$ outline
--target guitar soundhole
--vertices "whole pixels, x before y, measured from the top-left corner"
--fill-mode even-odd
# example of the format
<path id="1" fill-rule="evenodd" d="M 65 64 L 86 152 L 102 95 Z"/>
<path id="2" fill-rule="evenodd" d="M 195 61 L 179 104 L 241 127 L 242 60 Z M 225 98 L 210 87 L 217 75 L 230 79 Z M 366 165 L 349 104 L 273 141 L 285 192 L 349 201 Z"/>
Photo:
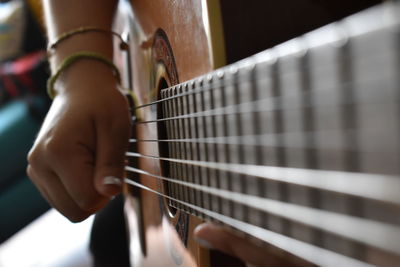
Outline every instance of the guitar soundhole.
<path id="1" fill-rule="evenodd" d="M 160 122 L 159 121 L 157 126 L 158 130 L 158 140 L 168 140 L 167 127 L 165 120 Z M 161 158 L 170 158 L 170 155 L 168 142 L 164 142 L 160 141 L 159 144 L 159 153 Z M 168 161 L 161 160 L 160 162 L 162 174 L 163 177 L 171 177 L 170 172 L 170 165 Z M 167 211 L 171 217 L 175 216 L 177 212 L 176 208 L 172 206 L 172 202 L 166 198 L 167 208 L 166 206 Z M 170 192 L 172 192 L 170 183 L 166 181 L 162 181 L 162 185 L 164 193 L 169 196 L 172 196 Z M 162 102 L 158 105 L 157 112 L 157 120 L 167 117 L 162 110 L 164 110 L 162 104 L 164 103 Z M 169 87 L 167 82 L 163 77 L 159 83 L 159 93 L 163 89 Z"/>

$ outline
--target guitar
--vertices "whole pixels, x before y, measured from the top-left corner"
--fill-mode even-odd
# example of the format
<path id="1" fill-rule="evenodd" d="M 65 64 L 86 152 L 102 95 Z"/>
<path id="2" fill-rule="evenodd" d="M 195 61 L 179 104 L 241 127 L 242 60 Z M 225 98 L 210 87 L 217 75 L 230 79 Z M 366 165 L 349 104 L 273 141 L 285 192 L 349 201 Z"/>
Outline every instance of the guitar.
<path id="1" fill-rule="evenodd" d="M 121 1 L 115 27 L 130 45 L 129 51 L 115 53 L 115 62 L 125 72 L 123 85 L 131 102 L 133 134 L 128 151 L 124 189 L 126 218 L 128 223 L 132 266 L 232 266 L 215 252 L 200 248 L 193 239 L 192 230 L 203 221 L 213 221 L 254 242 L 268 253 L 274 253 L 296 265 L 379 266 L 396 266 L 400 259 L 400 138 L 400 82 L 398 73 L 400 69 L 399 6 L 396 2 L 381 4 L 308 33 L 307 31 L 365 8 L 369 3 L 350 3 L 343 9 L 337 9 L 332 16 L 321 16 L 313 21 L 307 15 L 313 7 L 302 0 L 293 16 L 303 16 L 305 26 L 281 23 L 284 33 L 237 26 L 237 31 L 223 27 L 229 21 L 250 22 L 253 15 L 258 24 L 262 13 L 275 19 L 270 3 L 257 3 L 263 7 L 251 13 L 239 9 L 240 1 L 151 1 Z M 259 50 L 260 44 L 269 49 L 236 62 L 232 62 Z M 230 6 L 244 16 L 227 15 Z M 290 39 L 279 46 L 275 43 Z"/>

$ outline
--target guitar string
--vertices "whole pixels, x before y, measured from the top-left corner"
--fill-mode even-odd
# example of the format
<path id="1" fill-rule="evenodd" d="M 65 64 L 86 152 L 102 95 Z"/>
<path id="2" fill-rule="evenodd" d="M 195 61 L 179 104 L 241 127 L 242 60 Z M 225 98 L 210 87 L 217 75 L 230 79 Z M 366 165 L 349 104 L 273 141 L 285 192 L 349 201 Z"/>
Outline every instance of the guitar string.
<path id="1" fill-rule="evenodd" d="M 293 221 L 299 222 L 308 226 L 315 228 L 351 239 L 361 243 L 377 247 L 391 252 L 398 253 L 398 246 L 394 244 L 400 244 L 400 228 L 389 224 L 337 213 L 298 205 L 246 194 L 219 189 L 175 179 L 153 174 L 143 170 L 127 166 L 126 170 L 132 172 L 144 175 L 144 177 L 149 177 L 183 186 L 185 189 L 189 188 L 201 191 L 205 193 L 213 195 L 219 198 L 226 199 L 249 207 L 258 210 Z M 369 235 L 364 235 L 367 230 Z"/>
<path id="2" fill-rule="evenodd" d="M 149 106 L 162 103 L 163 102 L 177 98 L 189 95 L 200 93 L 219 88 L 224 87 L 239 85 L 253 81 L 259 81 L 261 82 L 272 81 L 272 78 L 265 76 L 263 76 L 255 80 L 253 79 L 247 79 L 244 81 L 225 76 L 232 75 L 236 75 L 238 79 L 242 76 L 247 78 L 250 76 L 251 72 L 263 64 L 267 64 L 272 65 L 266 61 L 264 62 L 258 62 L 251 66 L 247 66 L 239 70 L 240 67 L 235 67 L 235 64 L 231 65 L 188 81 L 163 89 L 161 89 L 165 91 L 169 90 L 173 90 L 179 87 L 188 87 L 193 89 L 182 93 L 177 94 L 161 99 L 134 107 L 136 109 L 140 109 Z M 281 78 L 284 76 L 296 73 L 300 73 L 309 67 L 303 67 L 299 69 L 301 70 L 296 70 L 284 73 L 279 73 L 277 77 Z M 378 60 L 383 58 L 378 55 L 373 54 L 373 56 L 363 58 L 364 61 L 378 59 Z M 325 68 L 329 69 L 330 66 L 336 66 L 335 64 L 327 65 L 329 64 L 318 67 L 318 71 L 324 70 Z M 230 71 L 227 69 L 234 67 L 235 69 L 234 71 Z M 244 71 L 249 71 L 246 73 L 240 73 Z M 218 85 L 214 85 L 215 82 L 219 83 Z M 196 88 L 193 88 L 193 86 L 200 86 Z M 210 78 L 213 77 L 214 79 Z"/>
<path id="3" fill-rule="evenodd" d="M 191 165 L 212 169 L 252 176 L 272 181 L 276 181 L 319 189 L 321 190 L 341 193 L 368 199 L 372 199 L 385 202 L 393 203 L 399 206 L 400 202 L 400 194 L 398 194 L 398 188 L 400 188 L 400 181 L 397 176 L 383 175 L 367 173 L 361 173 L 337 171 L 325 170 L 307 169 L 284 167 L 232 163 L 213 162 L 190 160 L 156 157 L 133 152 L 126 152 L 127 157 L 135 157 L 158 160 Z"/>
<path id="4" fill-rule="evenodd" d="M 138 123 L 143 123 L 158 122 L 162 121 L 183 119 L 198 118 L 204 116 L 232 115 L 236 113 L 251 112 L 257 112 L 265 110 L 268 111 L 272 111 L 276 105 L 269 103 L 264 103 L 265 99 L 260 101 L 240 104 L 242 105 L 224 107 L 217 109 L 183 115 L 155 120 L 143 121 Z M 252 136 L 248 138 L 244 135 L 239 137 L 211 137 L 200 139 L 178 139 L 156 140 L 137 140 L 131 139 L 130 142 L 193 142 L 215 144 L 213 143 L 228 144 L 234 144 L 253 145 L 252 140 L 254 143 L 254 138 L 262 137 L 263 138 L 268 136 Z M 283 135 L 288 135 L 289 138 L 285 140 L 290 140 L 296 133 L 287 132 L 283 133 L 267 134 L 271 138 Z M 350 130 L 339 130 L 341 135 L 352 135 L 356 129 Z M 306 147 L 301 141 L 293 145 L 295 147 Z M 309 134 L 319 134 L 317 131 L 308 133 L 304 132 L 302 137 L 303 137 Z M 369 129 L 363 128 L 363 130 L 369 130 L 377 134 L 377 129 Z M 351 147 L 346 147 L 342 150 L 351 150 Z M 375 99 L 375 104 L 383 104 Z M 331 101 L 326 101 L 328 105 L 334 103 Z M 329 130 L 321 133 L 325 134 L 329 134 Z M 273 146 L 272 141 L 266 146 Z M 220 140 L 224 138 L 226 138 L 225 143 Z M 344 144 L 339 144 L 335 145 L 339 147 Z M 256 110 L 254 107 L 262 107 Z M 237 143 L 239 138 L 241 143 Z M 305 107 L 299 107 L 300 110 Z M 390 101 L 393 99 L 389 99 L 386 101 Z M 269 143 L 265 139 L 264 142 Z M 263 146 L 264 144 L 256 144 Z M 283 109 L 288 110 L 288 107 Z M 288 141 L 292 143 L 294 141 Z M 344 105 L 345 103 L 340 103 Z"/>
<path id="5" fill-rule="evenodd" d="M 264 112 L 270 112 L 278 110 L 292 111 L 295 110 L 313 107 L 317 108 L 336 107 L 340 107 L 351 104 L 375 103 L 379 103 L 386 101 L 394 101 L 390 97 L 382 98 L 386 95 L 372 95 L 371 92 L 376 92 L 377 88 L 382 88 L 382 82 L 388 82 L 388 88 L 393 88 L 389 82 L 394 81 L 395 77 L 390 76 L 375 78 L 370 81 L 363 81 L 360 85 L 358 82 L 358 86 L 363 88 L 362 92 L 365 96 L 359 100 L 354 102 L 353 98 L 342 97 L 339 103 L 335 103 L 330 97 L 338 96 L 336 89 L 340 88 L 336 86 L 315 89 L 312 92 L 306 91 L 295 94 L 291 94 L 282 96 L 277 96 L 265 98 L 259 100 L 221 107 L 182 115 L 152 120 L 139 120 L 134 122 L 134 124 L 142 124 L 159 122 L 178 119 L 187 119 L 214 116 L 233 115 L 241 113 Z M 314 103 L 303 103 L 300 101 L 301 97 L 307 97 L 305 96 L 320 98 Z M 277 102 L 283 103 L 283 105 L 276 105 Z"/>
<path id="6" fill-rule="evenodd" d="M 194 89 L 181 93 L 170 96 L 148 103 L 137 106 L 135 109 L 140 109 L 149 106 L 157 104 L 170 100 L 177 98 L 191 95 L 198 94 L 219 88 L 237 85 L 248 81 L 240 81 L 236 79 L 230 78 L 225 78 L 226 74 L 221 70 L 217 70 L 217 71 L 201 76 L 192 80 L 187 81 L 161 90 L 162 91 L 168 91 L 176 89 L 179 87 L 189 87 Z M 225 84 L 221 84 L 217 86 L 214 86 L 210 84 L 204 84 L 204 82 L 211 82 L 211 79 L 206 79 L 207 75 L 210 78 L 213 74 L 218 76 L 217 72 L 224 73 L 223 75 L 218 77 L 219 81 L 223 80 Z M 231 72 L 232 75 L 245 76 L 249 76 L 249 73 L 243 74 L 236 72 Z M 259 81 L 268 81 L 272 79 L 268 77 L 264 77 L 259 79 Z M 200 86 L 195 88 L 192 87 L 196 85 Z M 281 75 L 287 75 L 291 72 Z"/>
<path id="7" fill-rule="evenodd" d="M 257 146 L 265 148 L 270 147 L 281 147 L 289 149 L 317 149 L 321 151 L 327 150 L 339 152 L 344 151 L 358 151 L 362 153 L 385 155 L 396 153 L 395 147 L 382 147 L 374 148 L 374 150 L 368 149 L 363 146 L 358 146 L 346 145 L 341 141 L 347 136 L 352 135 L 359 129 L 348 130 L 334 129 L 332 130 L 321 130 L 309 132 L 294 132 L 272 133 L 257 135 L 227 136 L 208 137 L 198 138 L 164 139 L 129 139 L 129 143 L 188 143 L 211 144 L 225 145 L 250 146 Z M 385 129 L 367 128 L 363 128 L 363 132 L 370 132 L 372 136 L 380 133 L 378 132 L 385 132 L 394 131 L 396 127 L 392 126 Z M 323 136 L 324 140 L 331 140 L 328 142 L 316 142 L 312 145 L 302 141 L 310 136 Z M 281 137 L 286 141 L 282 144 L 276 144 L 276 138 Z M 341 136 L 341 140 L 335 140 L 336 136 Z"/>
<path id="8" fill-rule="evenodd" d="M 211 211 L 171 197 L 150 188 L 146 186 L 131 180 L 125 179 L 126 183 L 158 195 L 165 198 L 178 202 L 182 205 L 186 206 L 220 222 L 233 227 L 240 231 L 281 249 L 306 260 L 322 266 L 326 266 L 331 265 L 333 261 L 340 266 L 361 266 L 359 267 L 373 266 L 363 262 L 329 250 L 319 247 L 310 244 L 260 227 Z"/>

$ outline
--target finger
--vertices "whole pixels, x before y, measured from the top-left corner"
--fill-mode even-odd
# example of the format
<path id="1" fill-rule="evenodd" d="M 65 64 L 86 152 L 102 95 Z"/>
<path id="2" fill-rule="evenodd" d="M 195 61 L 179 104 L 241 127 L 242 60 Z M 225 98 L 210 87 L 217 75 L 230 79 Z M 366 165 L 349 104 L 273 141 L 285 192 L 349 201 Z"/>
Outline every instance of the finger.
<path id="1" fill-rule="evenodd" d="M 28 164 L 26 173 L 27 171 L 28 176 L 32 182 L 33 183 L 34 183 L 41 194 L 45 199 L 51 206 L 54 206 L 53 202 L 49 196 L 48 192 L 46 191 L 44 187 L 39 181 L 39 179 L 37 179 L 37 175 L 35 174 L 34 170 L 30 164 L 29 166 Z"/>
<path id="2" fill-rule="evenodd" d="M 112 196 L 121 192 L 121 178 L 123 177 L 125 152 L 127 148 L 127 143 L 129 136 L 129 124 L 128 113 L 126 114 L 122 112 L 122 117 L 117 115 L 109 119 L 98 117 L 98 123 L 96 123 L 97 141 L 96 157 L 95 176 L 95 187 L 99 193 L 105 196 Z"/>
<path id="3" fill-rule="evenodd" d="M 56 173 L 67 193 L 81 209 L 90 213 L 94 213 L 105 205 L 109 199 L 99 194 L 95 188 L 93 183 L 94 175 L 94 156 L 93 147 L 96 145 L 94 141 L 95 137 L 94 130 L 89 123 L 90 119 L 83 118 L 71 125 L 70 121 L 65 122 L 65 128 L 58 129 L 53 135 L 57 136 L 47 140 L 43 148 L 47 154 L 47 160 L 46 164 L 49 164 L 49 168 Z M 73 114 L 73 117 L 79 117 L 79 114 Z"/>
<path id="4" fill-rule="evenodd" d="M 81 151 L 85 149 L 76 148 L 71 154 L 76 156 L 67 157 L 66 155 L 64 160 L 66 161 L 62 167 L 55 169 L 59 177 L 61 182 L 65 189 L 75 202 L 81 209 L 91 213 L 93 213 L 104 207 L 109 200 L 109 197 L 106 197 L 98 193 L 93 184 L 94 170 L 92 155 L 88 155 L 87 151 Z"/>
<path id="5" fill-rule="evenodd" d="M 52 207 L 55 207 L 54 201 L 51 199 L 49 194 L 45 188 L 43 182 L 37 174 L 38 173 L 34 170 L 36 169 L 40 169 L 44 170 L 49 168 L 45 162 L 38 160 L 38 154 L 39 152 L 36 146 L 35 146 L 29 151 L 27 159 L 28 161 L 28 165 L 26 171 L 27 174 L 30 179 L 35 185 L 41 194 Z"/>
<path id="6" fill-rule="evenodd" d="M 50 204 L 66 217 L 73 222 L 78 222 L 83 220 L 88 217 L 91 213 L 83 210 L 78 206 L 65 189 L 64 186 L 59 179 L 56 174 L 48 169 L 46 170 L 41 169 L 40 171 L 36 171 L 30 168 L 29 173 L 31 179 L 39 189 L 43 193 Z"/>
<path id="7" fill-rule="evenodd" d="M 239 258 L 241 260 L 254 266 L 277 266 L 281 265 L 281 261 L 276 256 L 269 253 L 263 248 L 255 244 L 250 241 L 238 236 L 212 224 L 206 223 L 204 224 L 198 225 L 194 231 L 195 238 L 201 246 L 211 249 L 216 249 L 235 257 Z"/>

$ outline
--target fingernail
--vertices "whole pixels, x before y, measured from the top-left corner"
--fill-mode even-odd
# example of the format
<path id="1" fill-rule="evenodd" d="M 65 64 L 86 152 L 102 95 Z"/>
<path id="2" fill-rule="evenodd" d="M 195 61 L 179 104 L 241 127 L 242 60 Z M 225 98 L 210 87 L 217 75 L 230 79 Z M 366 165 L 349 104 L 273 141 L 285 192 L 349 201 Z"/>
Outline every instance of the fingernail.
<path id="1" fill-rule="evenodd" d="M 213 249 L 213 247 L 210 242 L 207 241 L 203 239 L 199 238 L 195 238 L 196 242 L 199 243 L 200 246 L 208 249 Z"/>
<path id="2" fill-rule="evenodd" d="M 114 176 L 106 176 L 105 178 L 104 176 L 103 183 L 105 185 L 114 185 L 121 186 L 122 182 L 120 181 L 122 180 Z"/>

